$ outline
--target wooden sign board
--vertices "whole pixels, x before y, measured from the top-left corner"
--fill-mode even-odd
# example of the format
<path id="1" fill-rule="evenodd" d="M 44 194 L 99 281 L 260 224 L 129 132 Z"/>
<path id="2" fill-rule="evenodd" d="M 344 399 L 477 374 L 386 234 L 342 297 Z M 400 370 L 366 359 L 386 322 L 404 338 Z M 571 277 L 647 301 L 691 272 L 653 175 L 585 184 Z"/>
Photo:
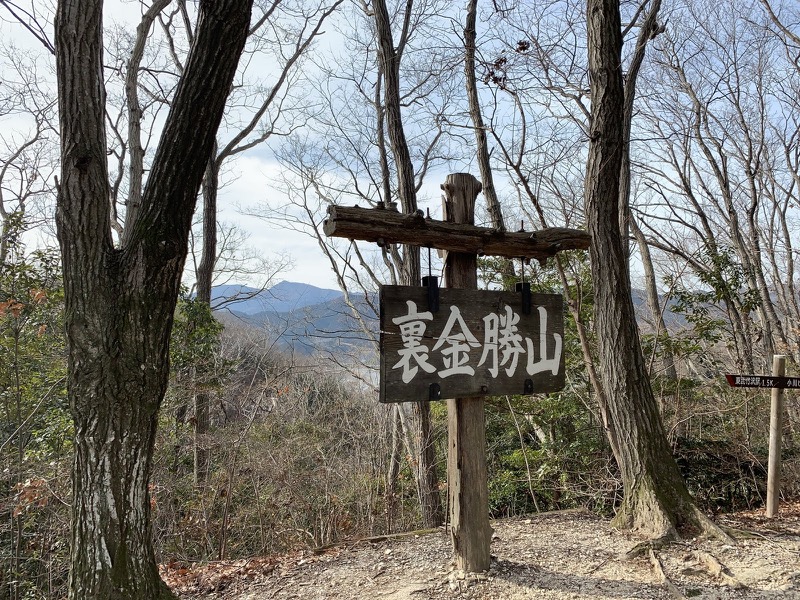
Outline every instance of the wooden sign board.
<path id="1" fill-rule="evenodd" d="M 766 388 L 789 389 L 800 389 L 800 377 L 770 376 L 772 375 L 754 375 L 726 374 L 725 376 L 728 383 L 731 387 Z"/>
<path id="2" fill-rule="evenodd" d="M 531 313 L 523 314 L 522 293 L 439 288 L 439 309 L 435 312 L 428 307 L 428 288 L 405 286 L 382 286 L 380 293 L 381 360 L 380 402 L 432 400 L 459 397 L 543 393 L 561 390 L 564 384 L 563 343 L 563 297 L 551 294 L 531 294 Z"/>

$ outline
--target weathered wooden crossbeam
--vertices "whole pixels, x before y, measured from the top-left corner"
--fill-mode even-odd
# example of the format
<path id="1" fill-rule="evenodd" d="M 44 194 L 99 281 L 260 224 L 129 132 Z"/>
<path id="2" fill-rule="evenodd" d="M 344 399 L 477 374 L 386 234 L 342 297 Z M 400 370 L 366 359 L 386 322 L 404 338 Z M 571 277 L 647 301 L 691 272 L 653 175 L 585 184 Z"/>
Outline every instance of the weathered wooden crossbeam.
<path id="1" fill-rule="evenodd" d="M 416 214 L 407 214 L 388 209 L 352 207 L 346 207 L 333 205 L 328 208 L 328 217 L 324 223 L 324 233 L 329 236 L 374 242 L 380 245 L 396 243 L 409 244 L 463 253 L 511 258 L 528 258 L 543 260 L 563 250 L 588 249 L 590 238 L 586 231 L 567 228 L 548 228 L 530 232 L 501 232 L 495 229 L 440 221 L 424 217 L 420 211 Z"/>

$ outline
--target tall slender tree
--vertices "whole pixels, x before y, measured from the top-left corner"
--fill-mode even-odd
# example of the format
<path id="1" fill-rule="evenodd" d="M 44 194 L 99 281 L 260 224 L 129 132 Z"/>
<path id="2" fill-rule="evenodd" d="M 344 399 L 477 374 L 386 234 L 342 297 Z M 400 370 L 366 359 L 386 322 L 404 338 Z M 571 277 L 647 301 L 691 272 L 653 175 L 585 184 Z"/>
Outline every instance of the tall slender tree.
<path id="1" fill-rule="evenodd" d="M 627 194 L 620 194 L 623 158 L 626 148 L 625 93 L 622 70 L 622 35 L 619 0 L 587 0 L 587 26 L 591 108 L 589 153 L 585 182 L 585 209 L 588 229 L 591 236 L 590 254 L 592 278 L 595 295 L 595 316 L 602 385 L 607 395 L 610 426 L 618 443 L 613 446 L 623 479 L 624 497 L 615 520 L 618 525 L 632 527 L 655 537 L 672 537 L 682 525 L 691 525 L 722 534 L 696 507 L 681 476 L 668 444 L 656 401 L 651 388 L 641 348 L 632 299 L 626 243 L 622 235 L 619 216 L 627 212 L 620 205 Z"/>

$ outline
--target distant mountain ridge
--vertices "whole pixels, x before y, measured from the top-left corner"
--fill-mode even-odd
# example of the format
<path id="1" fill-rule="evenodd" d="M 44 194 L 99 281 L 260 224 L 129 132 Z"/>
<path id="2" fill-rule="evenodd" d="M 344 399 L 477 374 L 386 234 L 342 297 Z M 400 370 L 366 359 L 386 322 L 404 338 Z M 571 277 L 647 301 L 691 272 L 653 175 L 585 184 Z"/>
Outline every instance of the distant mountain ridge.
<path id="1" fill-rule="evenodd" d="M 282 281 L 271 288 L 264 290 L 241 285 L 225 285 L 213 287 L 211 301 L 212 307 L 216 310 L 224 309 L 237 314 L 250 316 L 265 312 L 286 313 L 334 300 L 340 298 L 344 295 L 337 290 L 319 288 L 310 284 Z"/>
<path id="2" fill-rule="evenodd" d="M 319 351 L 352 353 L 355 348 L 364 348 L 369 337 L 355 320 L 342 292 L 301 283 L 284 281 L 264 291 L 240 285 L 217 286 L 212 291 L 212 307 L 220 320 L 225 323 L 232 319 L 269 332 L 283 350 L 305 354 L 310 354 Z M 377 297 L 375 293 L 367 295 L 353 293 L 349 299 L 359 312 L 363 314 L 367 329 L 376 335 L 378 328 L 378 315 L 372 307 Z"/>
<path id="3" fill-rule="evenodd" d="M 363 348 L 369 337 L 378 335 L 377 293 L 353 293 L 350 299 L 362 317 L 369 333 L 364 333 L 361 326 L 352 315 L 352 311 L 341 291 L 321 288 L 303 283 L 283 281 L 265 291 L 241 285 L 216 286 L 212 291 L 212 307 L 223 322 L 232 317 L 251 326 L 271 331 L 284 349 L 308 354 L 321 349 L 335 352 L 341 349 Z M 644 291 L 633 289 L 632 294 L 637 320 L 643 332 L 653 332 L 653 326 Z M 671 302 L 663 314 L 668 330 L 675 331 L 686 326 L 685 317 L 671 312 L 668 307 L 675 304 Z"/>

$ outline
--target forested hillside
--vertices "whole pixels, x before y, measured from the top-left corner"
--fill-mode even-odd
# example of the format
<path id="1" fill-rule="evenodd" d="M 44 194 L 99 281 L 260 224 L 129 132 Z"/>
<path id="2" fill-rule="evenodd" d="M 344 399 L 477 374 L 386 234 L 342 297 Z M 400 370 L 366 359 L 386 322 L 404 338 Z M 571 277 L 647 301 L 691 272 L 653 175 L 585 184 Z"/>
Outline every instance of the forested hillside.
<path id="1" fill-rule="evenodd" d="M 444 402 L 378 403 L 379 286 L 418 285 L 423 275 L 442 275 L 446 257 L 420 246 L 328 238 L 323 227 L 329 205 L 377 208 L 448 221 L 439 190 L 449 173 L 472 173 L 481 181 L 477 223 L 501 233 L 560 227 L 586 230 L 593 236 L 589 251 L 555 249 L 542 262 L 478 255 L 478 287 L 510 290 L 523 281 L 535 292 L 563 294 L 565 387 L 556 393 L 488 397 L 485 411 L 490 514 L 496 517 L 581 507 L 663 542 L 698 529 L 722 537 L 713 516 L 765 503 L 770 393 L 726 385 L 724 373 L 769 373 L 774 355 L 787 355 L 787 375 L 800 375 L 800 305 L 797 256 L 800 197 L 800 9 L 792 0 L 581 0 L 493 2 L 294 0 L 199 2 L 156 0 L 135 4 L 96 0 L 56 3 L 0 1 L 0 600 L 175 597 L 159 578 L 157 566 L 272 555 L 361 537 L 439 527 L 447 519 L 447 408 Z M 800 493 L 800 404 L 794 391 L 785 392 L 782 498 Z M 291 254 L 299 239 L 313 244 L 314 273 L 293 271 Z M 332 290 L 288 280 L 315 281 L 324 270 L 339 286 Z"/>

